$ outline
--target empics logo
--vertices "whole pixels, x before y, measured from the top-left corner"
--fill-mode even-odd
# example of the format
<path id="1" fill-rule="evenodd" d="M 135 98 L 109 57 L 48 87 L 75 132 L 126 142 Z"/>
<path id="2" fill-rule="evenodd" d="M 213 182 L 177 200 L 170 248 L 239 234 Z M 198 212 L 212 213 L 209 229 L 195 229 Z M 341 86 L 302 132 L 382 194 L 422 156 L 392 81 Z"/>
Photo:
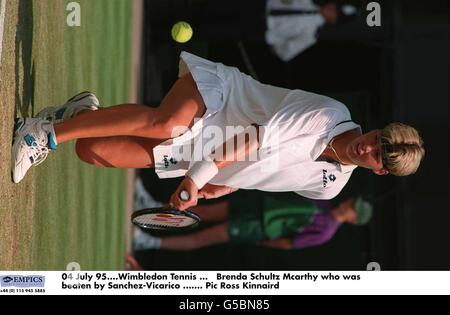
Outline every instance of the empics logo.
<path id="1" fill-rule="evenodd" d="M 9 283 L 14 280 L 13 279 L 13 278 L 9 276 L 4 277 L 2 280 L 2 284 L 3 282 L 5 283 Z"/>
<path id="2" fill-rule="evenodd" d="M 45 276 L 33 275 L 24 276 L 16 275 L 9 275 L 7 276 L 2 276 L 0 282 L 2 287 L 22 287 L 20 288 L 27 287 L 44 287 L 45 285 Z"/>

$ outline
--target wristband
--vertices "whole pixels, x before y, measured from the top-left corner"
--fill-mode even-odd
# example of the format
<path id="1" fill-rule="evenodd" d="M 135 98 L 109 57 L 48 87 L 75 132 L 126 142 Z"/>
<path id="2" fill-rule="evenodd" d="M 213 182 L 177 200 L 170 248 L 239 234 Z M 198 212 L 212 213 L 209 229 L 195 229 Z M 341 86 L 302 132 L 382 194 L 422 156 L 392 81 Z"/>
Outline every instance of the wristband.
<path id="1" fill-rule="evenodd" d="M 214 161 L 201 161 L 194 163 L 192 167 L 188 171 L 185 175 L 191 178 L 191 179 L 196 185 L 199 190 L 205 186 L 209 181 L 217 175 L 219 171 Z"/>

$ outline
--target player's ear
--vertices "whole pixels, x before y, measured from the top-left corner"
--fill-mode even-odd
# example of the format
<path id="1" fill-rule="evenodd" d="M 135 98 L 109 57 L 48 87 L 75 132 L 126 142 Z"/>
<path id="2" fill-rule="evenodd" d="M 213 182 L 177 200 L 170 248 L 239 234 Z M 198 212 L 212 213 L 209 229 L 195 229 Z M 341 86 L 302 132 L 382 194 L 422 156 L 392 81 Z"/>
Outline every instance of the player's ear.
<path id="1" fill-rule="evenodd" d="M 389 173 L 389 171 L 385 169 L 382 169 L 378 170 L 373 170 L 373 172 L 377 175 L 388 175 Z"/>

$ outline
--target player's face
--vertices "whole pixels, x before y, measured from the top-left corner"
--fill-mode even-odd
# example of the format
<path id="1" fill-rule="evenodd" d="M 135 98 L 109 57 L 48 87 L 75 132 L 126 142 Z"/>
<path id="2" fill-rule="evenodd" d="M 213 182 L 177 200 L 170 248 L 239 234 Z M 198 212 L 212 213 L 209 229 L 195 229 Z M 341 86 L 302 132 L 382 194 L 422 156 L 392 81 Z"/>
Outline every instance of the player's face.
<path id="1" fill-rule="evenodd" d="M 381 142 L 381 130 L 374 130 L 370 132 L 362 135 L 355 139 L 347 145 L 346 150 L 347 157 L 356 165 L 373 170 L 373 172 L 379 175 L 385 175 L 388 173 L 387 170 L 383 169 L 382 157 Z"/>

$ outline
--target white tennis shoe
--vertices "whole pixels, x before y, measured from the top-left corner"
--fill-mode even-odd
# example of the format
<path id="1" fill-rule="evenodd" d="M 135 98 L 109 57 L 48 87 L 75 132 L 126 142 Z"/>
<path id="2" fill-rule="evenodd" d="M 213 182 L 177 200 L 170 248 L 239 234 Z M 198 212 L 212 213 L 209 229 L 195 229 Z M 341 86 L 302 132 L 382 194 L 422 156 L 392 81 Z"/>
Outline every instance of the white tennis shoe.
<path id="1" fill-rule="evenodd" d="M 41 164 L 46 158 L 50 150 L 55 150 L 57 145 L 54 131 L 52 123 L 44 119 L 38 118 L 21 118 L 16 120 L 11 155 L 11 160 L 12 178 L 14 183 L 19 183 L 25 176 L 27 172 L 32 166 Z"/>
<path id="2" fill-rule="evenodd" d="M 38 118 L 42 118 L 47 120 L 53 123 L 57 123 L 61 122 L 65 119 L 74 117 L 75 116 L 82 111 L 86 110 L 90 110 L 94 111 L 99 109 L 100 105 L 99 101 L 96 96 L 92 93 L 87 91 L 78 94 L 73 97 L 67 101 L 64 105 L 48 107 L 40 111 L 36 116 Z"/>

